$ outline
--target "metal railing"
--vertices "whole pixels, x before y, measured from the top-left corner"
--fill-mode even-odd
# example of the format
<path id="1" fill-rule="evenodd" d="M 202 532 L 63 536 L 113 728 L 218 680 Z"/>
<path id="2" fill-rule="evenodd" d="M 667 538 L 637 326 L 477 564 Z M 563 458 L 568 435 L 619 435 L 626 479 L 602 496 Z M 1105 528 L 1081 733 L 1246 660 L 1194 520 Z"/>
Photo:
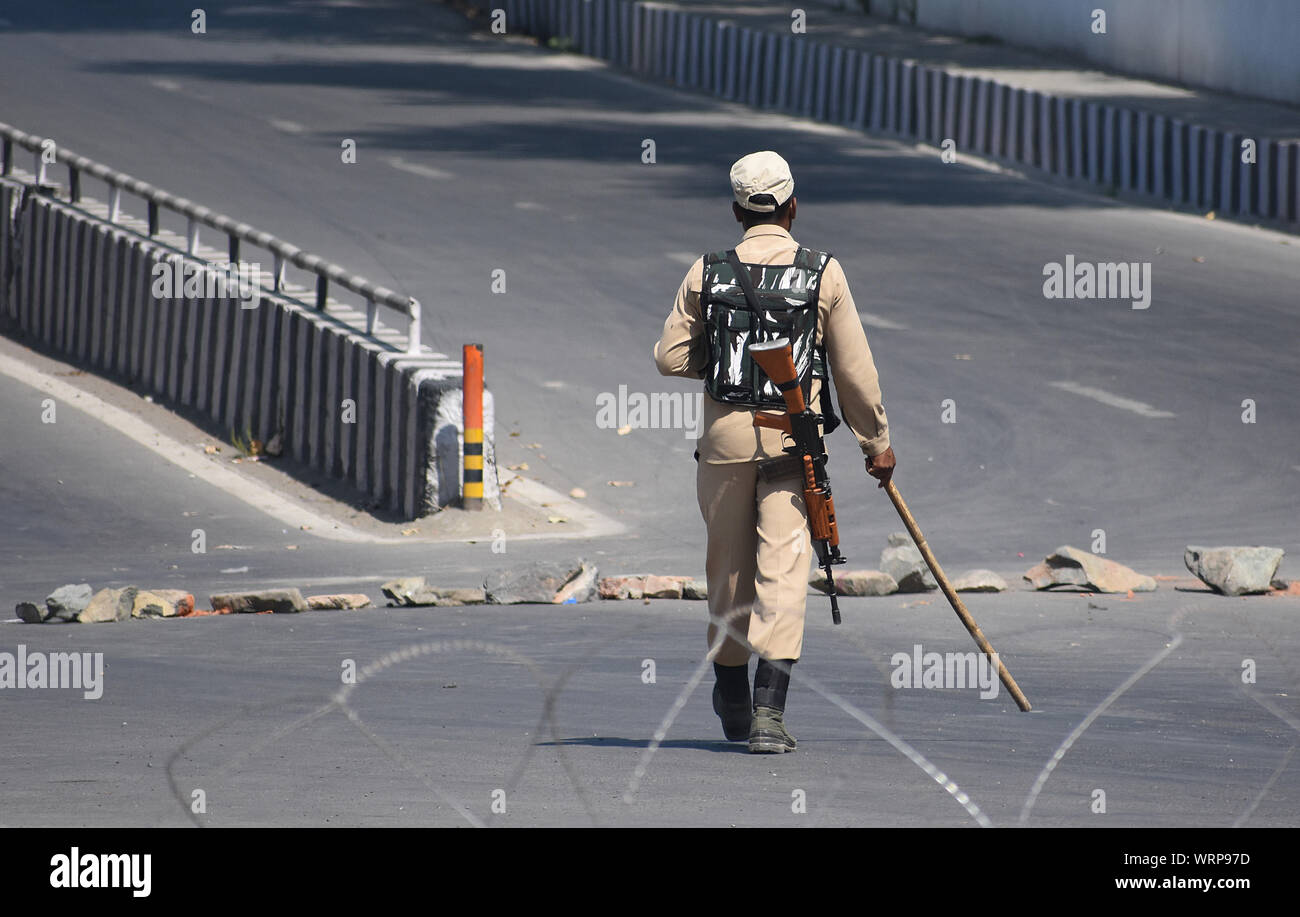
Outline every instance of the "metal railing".
<path id="1" fill-rule="evenodd" d="M 69 202 L 80 202 L 82 176 L 88 174 L 104 182 L 108 188 L 108 219 L 116 224 L 121 216 L 121 195 L 126 192 L 143 199 L 147 206 L 148 235 L 153 238 L 159 231 L 159 212 L 162 207 L 187 219 L 186 244 L 187 253 L 196 257 L 200 226 L 206 226 L 225 235 L 228 241 L 228 257 L 231 263 L 240 261 L 241 242 L 270 252 L 273 262 L 273 291 L 283 293 L 285 264 L 290 264 L 316 275 L 315 309 L 324 312 L 331 282 L 364 298 L 366 302 L 366 333 L 373 336 L 376 319 L 376 304 L 382 304 L 407 315 L 407 354 L 419 354 L 421 338 L 421 307 L 418 301 L 349 273 L 338 265 L 293 246 L 270 234 L 162 190 L 83 156 L 76 155 L 53 140 L 31 135 L 0 121 L 0 176 L 12 175 L 15 145 L 34 154 L 34 172 L 37 185 L 46 185 L 46 171 L 52 150 L 54 160 L 67 168 Z"/>

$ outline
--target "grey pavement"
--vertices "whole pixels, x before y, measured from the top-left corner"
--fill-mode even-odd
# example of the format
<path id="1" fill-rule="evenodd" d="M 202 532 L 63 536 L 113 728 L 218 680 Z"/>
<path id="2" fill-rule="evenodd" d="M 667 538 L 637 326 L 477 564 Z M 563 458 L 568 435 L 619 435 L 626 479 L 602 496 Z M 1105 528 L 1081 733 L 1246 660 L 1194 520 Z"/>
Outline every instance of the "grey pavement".
<path id="1" fill-rule="evenodd" d="M 709 680 L 694 690 L 654 751 L 651 742 L 685 692 L 700 660 L 700 603 L 613 603 L 559 609 L 534 606 L 356 611 L 60 626 L 0 625 L 6 648 L 22 640 L 29 651 L 102 651 L 104 696 L 90 701 L 74 690 L 5 691 L 6 733 L 22 737 L 0 750 L 0 822 L 10 825 L 185 825 L 197 789 L 205 794 L 204 825 L 404 825 L 977 826 L 977 815 L 996 826 L 1071 827 L 1199 826 L 1295 826 L 1300 810 L 1296 781 L 1287 776 L 1297 741 L 1294 599 L 1233 600 L 1173 591 L 1132 600 L 1064 594 L 972 597 L 969 605 L 1036 709 L 1021 714 L 1005 693 L 983 700 L 977 691 L 890 688 L 894 652 L 967 652 L 971 643 L 939 596 L 843 600 L 845 624 L 833 629 L 824 601 L 811 603 L 805 659 L 795 666 L 787 720 L 800 745 L 792 755 L 755 757 L 725 740 L 708 703 Z M 361 681 L 347 700 L 358 724 L 330 704 L 348 659 L 361 668 L 409 648 L 412 655 Z M 1034 784 L 1075 727 L 1125 681 L 1158 657 L 1159 661 L 1071 743 L 1026 810 Z M 1242 659 L 1257 663 L 1258 683 L 1242 685 Z M 928 763 L 957 785 L 950 793 L 923 770 Z M 1093 812 L 1097 789 L 1105 792 L 1105 812 Z M 959 791 L 970 796 L 972 812 L 955 800 Z M 904 741 L 916 762 L 888 743 Z M 793 811 L 801 789 L 807 812 Z"/>
<path id="2" fill-rule="evenodd" d="M 396 0 L 345 6 L 207 4 L 209 34 L 190 35 L 188 12 L 148 3 L 50 3 L 5 10 L 0 39 L 0 119 L 254 224 L 425 302 L 426 342 L 446 353 L 471 340 L 485 343 L 502 459 L 557 490 L 584 487 L 594 508 L 627 524 L 628 534 L 598 543 L 517 542 L 500 558 L 486 544 L 345 546 L 295 533 L 192 480 L 73 411 L 43 426 L 33 390 L 0 382 L 0 603 L 37 600 L 62 583 L 182 585 L 199 595 L 248 583 L 363 588 L 405 571 L 468 586 L 495 568 L 557 553 L 596 555 L 603 571 L 702 572 L 703 534 L 694 495 L 693 445 L 680 429 L 606 430 L 594 423 L 599 393 L 693 390 L 656 374 L 649 352 L 691 257 L 737 239 L 724 175 L 734 158 L 755 148 L 781 149 L 794 166 L 801 206 L 795 237 L 841 257 L 878 362 L 900 465 L 896 479 L 946 570 L 988 566 L 1012 579 L 1060 543 L 1085 547 L 1102 527 L 1111 557 L 1149 574 L 1180 575 L 1185 544 L 1262 543 L 1287 549 L 1281 575 L 1300 578 L 1296 242 L 1278 234 L 1151 210 L 931 157 L 909 146 L 635 81 L 591 60 L 490 37 L 444 6 Z M 208 619 L 55 629 L 3 624 L 3 644 L 105 651 L 112 689 L 102 701 L 74 703 L 60 691 L 0 696 L 0 730 L 26 740 L 4 745 L 4 823 L 178 823 L 184 816 L 158 771 L 181 742 L 225 716 L 234 720 L 177 767 L 186 780 L 217 780 L 212 819 L 226 823 L 464 823 L 433 792 L 332 713 L 212 778 L 220 763 L 336 691 L 341 657 L 367 663 L 412 641 L 466 639 L 504 645 L 539 660 L 547 684 L 580 664 L 558 699 L 556 735 L 533 751 L 507 816 L 514 823 L 585 823 L 591 819 L 563 764 L 570 761 L 599 823 L 789 823 L 791 790 L 808 789 L 810 823 L 975 824 L 946 792 L 839 707 L 800 687 L 791 718 L 802 747 L 792 759 L 750 759 L 723 746 L 703 688 L 691 699 L 652 762 L 638 804 L 619 803 L 629 773 L 703 651 L 702 606 L 663 604 L 339 614 L 294 618 Z M 888 690 L 888 657 L 917 643 L 964 651 L 968 640 L 939 596 L 854 602 L 841 636 L 812 598 L 805 674 L 887 725 L 955 778 L 996 824 L 1013 823 L 1038 770 L 1080 719 L 1176 635 L 1170 617 L 1187 603 L 1183 643 L 1091 727 L 1046 786 L 1033 823 L 1093 823 L 1080 794 L 1115 785 L 1110 812 L 1125 824 L 1231 824 L 1267 785 L 1250 823 L 1296 824 L 1294 779 L 1271 776 L 1295 740 L 1294 598 L 1236 600 L 1174 591 L 1168 584 L 1135 602 L 1026 594 L 977 599 L 971 608 L 1041 712 L 1025 714 L 955 692 Z M 533 739 L 543 696 L 521 668 L 464 651 L 438 657 L 448 663 L 358 690 L 357 711 L 405 755 L 429 762 L 425 778 L 479 814 Z M 829 442 L 842 546 L 853 566 L 874 567 L 887 533 L 902 528 L 842 432 Z M 1153 303 L 1044 299 L 1042 266 L 1065 258 L 1153 262 Z M 222 558 L 187 554 L 194 512 L 244 549 Z M 1257 686 L 1239 684 L 1244 657 L 1267 660 Z M 357 164 L 340 163 L 341 139 L 358 140 Z M 658 660 L 658 684 L 639 682 L 644 658 Z M 1144 403 L 1167 418 L 1115 406 L 1116 398 Z M 1257 402 L 1258 423 L 1241 423 L 1244 398 Z M 643 139 L 656 140 L 657 163 L 641 163 Z M 493 270 L 507 271 L 507 293 L 491 293 Z M 940 422 L 945 399 L 956 402 L 957 423 Z"/>

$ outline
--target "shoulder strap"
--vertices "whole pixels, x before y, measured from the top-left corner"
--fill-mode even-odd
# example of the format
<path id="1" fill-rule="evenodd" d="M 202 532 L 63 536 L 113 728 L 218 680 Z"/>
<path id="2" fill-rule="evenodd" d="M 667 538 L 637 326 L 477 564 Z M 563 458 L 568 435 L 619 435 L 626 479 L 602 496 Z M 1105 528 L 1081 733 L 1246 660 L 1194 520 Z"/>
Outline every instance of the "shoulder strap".
<path id="1" fill-rule="evenodd" d="M 824 432 L 828 435 L 840 425 L 841 421 L 834 410 L 831 392 L 831 367 L 823 346 L 821 354 L 825 375 L 819 394 L 819 408 L 823 418 Z"/>
<path id="2" fill-rule="evenodd" d="M 755 311 L 759 309 L 757 298 L 748 269 L 745 265 L 741 263 L 734 248 L 725 252 L 725 259 L 733 270 L 750 309 Z"/>
<path id="3" fill-rule="evenodd" d="M 835 414 L 832 396 L 832 382 L 830 362 L 824 345 L 821 349 L 822 364 L 825 372 L 825 378 L 820 393 L 819 406 L 824 418 L 824 430 L 827 435 L 840 425 L 841 419 Z M 827 252 L 807 250 L 814 263 L 814 268 L 819 275 L 824 271 L 833 255 Z"/>
<path id="4" fill-rule="evenodd" d="M 833 256 L 829 253 L 800 247 L 796 253 L 795 260 L 796 265 L 820 274 L 826 267 Z"/>

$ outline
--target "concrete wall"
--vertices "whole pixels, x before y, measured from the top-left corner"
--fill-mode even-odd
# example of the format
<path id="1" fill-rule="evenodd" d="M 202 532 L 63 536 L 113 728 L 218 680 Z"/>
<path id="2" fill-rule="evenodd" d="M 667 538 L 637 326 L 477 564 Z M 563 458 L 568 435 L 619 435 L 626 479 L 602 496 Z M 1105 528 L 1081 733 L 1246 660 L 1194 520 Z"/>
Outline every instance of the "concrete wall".
<path id="1" fill-rule="evenodd" d="M 958 150 L 1099 185 L 1101 189 L 1148 195 L 1175 205 L 1218 212 L 1219 216 L 1272 220 L 1293 229 L 1300 225 L 1300 142 L 1261 141 L 1256 164 L 1241 163 L 1242 136 L 1136 110 L 1016 88 L 991 80 L 954 74 L 903 60 L 827 44 L 805 35 L 750 29 L 687 10 L 628 0 L 473 0 L 480 8 L 504 8 L 509 32 L 571 39 L 579 51 L 645 76 L 753 106 L 938 145 L 951 137 Z"/>
<path id="2" fill-rule="evenodd" d="M 17 181 L 0 180 L 0 324 L 6 333 L 29 340 L 85 368 L 138 385 L 167 402 L 196 410 L 220 431 L 270 442 L 278 433 L 285 454 L 305 466 L 345 481 L 384 507 L 414 519 L 459 499 L 460 379 L 446 370 L 447 358 L 437 354 L 408 357 L 333 318 L 264 290 L 246 305 L 237 299 L 156 298 L 152 288 L 153 269 L 160 261 L 183 257 L 172 248 L 51 198 L 33 193 Z M 500 508 L 491 436 L 492 399 L 485 396 L 485 499 Z M 345 422 L 343 400 L 355 401 L 355 422 Z"/>
<path id="3" fill-rule="evenodd" d="M 1102 67 L 1161 80 L 1179 82 L 1300 105 L 1300 1 L 1287 0 L 1127 0 L 1106 3 L 1101 0 L 916 0 L 917 26 L 967 35 L 994 35 L 1009 43 L 1044 50 L 1061 50 L 1093 62 Z M 1092 34 L 1092 10 L 1105 9 L 1107 34 Z"/>

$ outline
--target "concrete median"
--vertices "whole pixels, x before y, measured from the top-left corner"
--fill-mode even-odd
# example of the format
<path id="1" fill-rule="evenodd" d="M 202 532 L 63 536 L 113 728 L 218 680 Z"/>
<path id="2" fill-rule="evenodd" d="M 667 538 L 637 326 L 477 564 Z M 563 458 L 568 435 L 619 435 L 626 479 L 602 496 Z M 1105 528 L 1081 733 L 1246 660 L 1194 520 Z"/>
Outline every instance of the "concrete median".
<path id="1" fill-rule="evenodd" d="M 157 296 L 156 281 L 179 258 L 190 271 L 211 272 L 219 268 L 117 222 L 111 222 L 17 180 L 0 179 L 0 325 L 6 333 L 97 373 L 116 378 L 176 406 L 190 409 L 216 430 L 247 441 L 280 442 L 283 454 L 303 468 L 346 481 L 376 507 L 414 519 L 459 501 L 461 454 L 461 380 L 457 364 L 444 355 L 430 352 L 404 353 L 325 310 L 313 309 L 271 290 L 272 284 L 256 287 L 246 299 L 190 294 L 182 289 L 165 298 Z M 500 508 L 492 435 L 493 401 L 485 392 L 485 501 Z"/>
<path id="2" fill-rule="evenodd" d="M 633 0 L 469 0 L 490 17 L 503 10 L 505 32 L 531 35 L 609 62 L 634 73 L 753 106 L 937 145 L 950 138 L 966 152 L 1182 207 L 1240 219 L 1267 220 L 1294 231 L 1300 224 L 1300 142 L 1211 127 L 1143 108 L 1118 106 L 1029 88 L 854 47 L 839 37 L 792 32 L 763 18 L 765 10 L 702 8 L 698 14 L 687 4 L 637 2 Z M 1254 151 L 1247 157 L 1242 142 L 1254 140 Z M 1259 132 L 1275 126 L 1261 123 Z"/>

